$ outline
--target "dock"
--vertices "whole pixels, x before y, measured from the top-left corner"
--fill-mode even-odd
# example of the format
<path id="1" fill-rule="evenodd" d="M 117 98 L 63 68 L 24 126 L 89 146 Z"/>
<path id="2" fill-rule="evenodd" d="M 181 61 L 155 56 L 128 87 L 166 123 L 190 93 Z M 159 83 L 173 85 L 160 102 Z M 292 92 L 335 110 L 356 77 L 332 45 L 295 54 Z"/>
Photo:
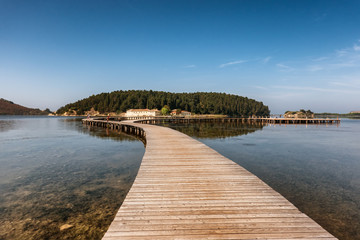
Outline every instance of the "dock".
<path id="1" fill-rule="evenodd" d="M 231 123 L 243 123 L 265 125 L 269 124 L 286 125 L 319 125 L 323 125 L 340 124 L 341 119 L 330 119 L 320 118 L 316 119 L 310 118 L 268 118 L 264 117 L 244 118 L 185 118 L 169 118 L 158 117 L 154 118 L 144 119 L 140 120 L 141 123 L 151 124 L 168 123 L 187 123 L 208 122 Z M 140 117 L 136 119 L 141 119 Z"/>
<path id="2" fill-rule="evenodd" d="M 308 216 L 301 212 L 285 198 L 257 177 L 245 169 L 204 144 L 184 134 L 170 128 L 127 121 L 109 121 L 84 119 L 84 124 L 108 128 L 134 135 L 142 139 L 146 145 L 146 150 L 135 181 L 109 228 L 103 238 L 107 240 L 124 239 L 258 239 L 336 239 Z"/>

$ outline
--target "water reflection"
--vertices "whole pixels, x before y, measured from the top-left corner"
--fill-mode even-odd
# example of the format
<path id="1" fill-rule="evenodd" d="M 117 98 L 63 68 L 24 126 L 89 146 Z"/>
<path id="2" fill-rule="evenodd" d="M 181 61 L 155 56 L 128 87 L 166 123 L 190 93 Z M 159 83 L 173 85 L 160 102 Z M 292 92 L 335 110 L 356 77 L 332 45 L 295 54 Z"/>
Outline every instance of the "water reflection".
<path id="1" fill-rule="evenodd" d="M 82 125 L 82 118 L 75 118 L 71 119 L 64 119 L 62 120 L 66 123 L 64 126 L 69 129 L 76 129 L 79 133 L 92 136 L 93 137 L 103 139 L 109 139 L 117 141 L 131 141 L 129 142 L 140 141 L 134 136 L 125 134 L 118 130 L 104 129 L 104 128 L 87 125 Z"/>
<path id="2" fill-rule="evenodd" d="M 254 133 L 256 131 L 263 129 L 263 125 L 254 123 L 253 124 L 247 123 L 235 122 L 227 123 L 205 122 L 199 122 L 197 123 L 188 124 L 182 123 L 170 123 L 160 124 L 163 126 L 169 127 L 175 129 L 184 133 L 190 136 L 201 139 L 223 139 L 237 136 L 246 135 L 250 133 Z"/>
<path id="3" fill-rule="evenodd" d="M 7 121 L 16 121 L 12 128 L 0 135 L 0 165 L 0 239 L 100 239 L 111 222 L 116 212 L 131 186 L 136 175 L 144 152 L 144 145 L 132 137 L 112 132 L 107 132 L 103 129 L 89 129 L 81 124 L 80 119 L 46 118 L 20 118 Z"/>
<path id="4" fill-rule="evenodd" d="M 240 125 L 235 127 L 224 124 L 216 124 L 211 128 L 195 126 L 170 126 L 198 139 L 256 175 L 288 199 L 302 211 L 318 222 L 323 227 L 340 239 L 347 240 L 360 239 L 360 147 L 358 139 L 360 132 L 360 120 L 342 120 L 341 126 L 331 125 L 284 125 L 266 126 L 259 129 L 263 131 L 256 131 L 257 127 Z M 247 130 L 253 128 L 253 134 L 241 135 L 243 129 Z M 234 133 L 232 138 L 224 138 L 228 133 Z M 215 132 L 219 133 L 217 138 Z M 211 138 L 206 137 L 209 134 Z"/>
<path id="5" fill-rule="evenodd" d="M 0 132 L 3 132 L 8 131 L 15 128 L 16 124 L 16 122 L 15 121 L 0 119 Z"/>

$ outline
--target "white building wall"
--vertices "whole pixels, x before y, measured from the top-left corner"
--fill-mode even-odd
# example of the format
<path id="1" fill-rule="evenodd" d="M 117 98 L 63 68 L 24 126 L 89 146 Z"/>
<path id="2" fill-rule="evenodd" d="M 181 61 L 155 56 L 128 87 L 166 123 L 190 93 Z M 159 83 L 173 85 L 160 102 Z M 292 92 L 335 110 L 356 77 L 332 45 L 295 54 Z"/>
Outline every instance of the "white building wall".
<path id="1" fill-rule="evenodd" d="M 160 111 L 156 110 L 144 110 L 138 109 L 140 110 L 134 109 L 130 109 L 132 110 L 128 110 L 125 115 L 127 117 L 137 117 L 154 116 L 158 116 L 160 115 Z"/>

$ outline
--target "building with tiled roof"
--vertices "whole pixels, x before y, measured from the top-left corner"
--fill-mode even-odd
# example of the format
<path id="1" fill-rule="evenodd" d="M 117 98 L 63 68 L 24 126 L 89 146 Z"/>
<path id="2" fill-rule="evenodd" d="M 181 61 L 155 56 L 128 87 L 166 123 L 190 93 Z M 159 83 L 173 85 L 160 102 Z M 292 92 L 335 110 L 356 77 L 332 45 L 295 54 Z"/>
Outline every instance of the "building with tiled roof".
<path id="1" fill-rule="evenodd" d="M 125 115 L 127 117 L 143 117 L 156 116 L 160 116 L 161 114 L 161 112 L 157 109 L 128 109 Z"/>

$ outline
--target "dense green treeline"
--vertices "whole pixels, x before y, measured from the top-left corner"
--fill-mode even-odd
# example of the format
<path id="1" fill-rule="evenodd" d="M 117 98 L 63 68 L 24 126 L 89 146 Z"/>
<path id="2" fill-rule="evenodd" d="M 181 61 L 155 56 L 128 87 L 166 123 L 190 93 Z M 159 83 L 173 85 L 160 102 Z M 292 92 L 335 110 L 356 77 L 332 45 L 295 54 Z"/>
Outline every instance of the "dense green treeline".
<path id="1" fill-rule="evenodd" d="M 360 113 L 347 113 L 343 114 L 337 113 L 315 113 L 315 117 L 319 117 L 324 118 L 324 117 L 335 118 L 339 117 L 350 118 L 360 118 Z"/>
<path id="2" fill-rule="evenodd" d="M 57 114 L 62 114 L 70 110 L 75 110 L 77 114 L 81 115 L 93 108 L 101 113 L 114 112 L 120 113 L 130 109 L 142 109 L 146 108 L 151 109 L 161 109 L 164 105 L 168 105 L 172 109 L 182 109 L 197 114 L 223 114 L 231 116 L 248 116 L 252 115 L 263 116 L 268 116 L 270 112 L 267 106 L 262 103 L 255 100 L 240 96 L 222 93 L 205 92 L 187 93 L 174 93 L 158 91 L 134 90 L 127 91 L 116 91 L 109 93 L 102 93 L 97 95 L 93 95 L 89 97 L 67 105 L 58 109 Z"/>

